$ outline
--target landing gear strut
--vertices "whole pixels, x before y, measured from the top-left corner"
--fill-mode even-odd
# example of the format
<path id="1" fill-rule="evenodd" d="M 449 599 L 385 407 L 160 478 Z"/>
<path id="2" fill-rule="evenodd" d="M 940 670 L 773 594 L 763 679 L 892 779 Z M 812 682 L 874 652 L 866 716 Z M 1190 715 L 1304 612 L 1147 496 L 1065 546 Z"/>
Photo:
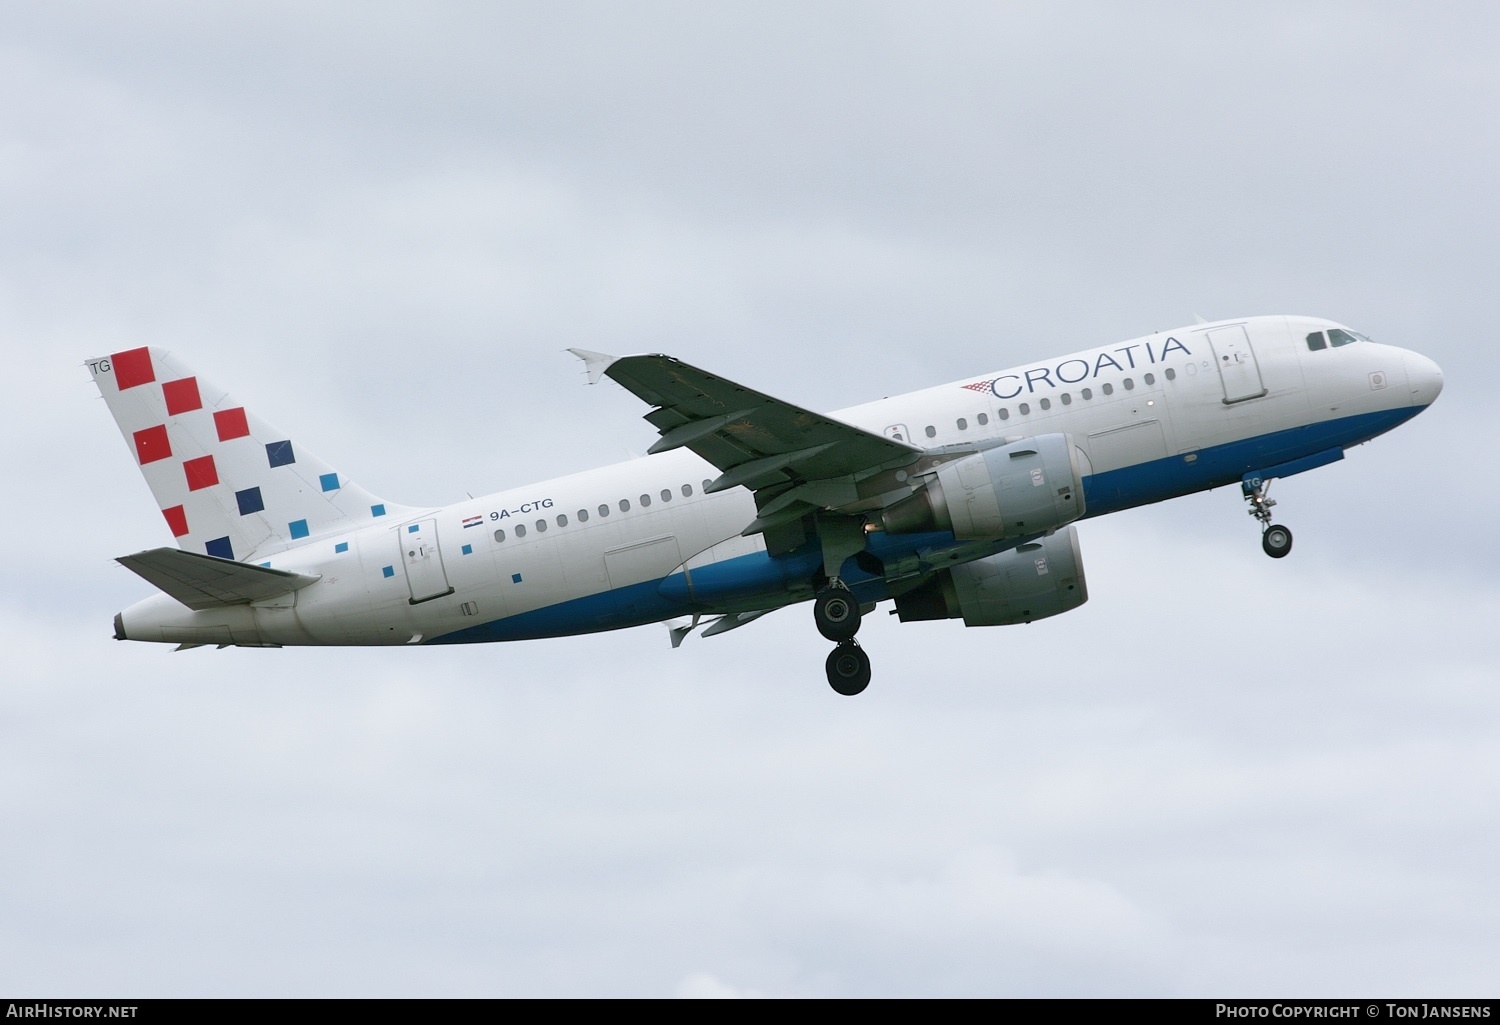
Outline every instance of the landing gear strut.
<path id="1" fill-rule="evenodd" d="M 871 677 L 871 664 L 869 658 L 852 638 L 840 643 L 828 657 L 825 664 L 829 683 L 838 694 L 846 696 L 858 695 L 867 687 Z"/>
<path id="2" fill-rule="evenodd" d="M 1277 505 L 1276 501 L 1268 498 L 1269 481 L 1256 477 L 1247 477 L 1242 483 L 1242 490 L 1245 498 L 1250 504 L 1249 514 L 1258 520 L 1262 527 L 1262 545 L 1264 553 L 1273 558 L 1282 558 L 1290 553 L 1293 542 L 1292 532 L 1284 526 L 1272 522 L 1271 507 Z"/>
<path id="3" fill-rule="evenodd" d="M 850 696 L 860 693 L 867 687 L 871 676 L 870 659 L 853 640 L 861 625 L 861 604 L 839 577 L 843 567 L 850 558 L 857 559 L 867 546 L 867 524 L 864 517 L 819 513 L 816 521 L 826 585 L 817 591 L 814 600 L 814 617 L 817 628 L 823 637 L 838 644 L 826 661 L 827 677 L 832 688 L 841 695 Z"/>

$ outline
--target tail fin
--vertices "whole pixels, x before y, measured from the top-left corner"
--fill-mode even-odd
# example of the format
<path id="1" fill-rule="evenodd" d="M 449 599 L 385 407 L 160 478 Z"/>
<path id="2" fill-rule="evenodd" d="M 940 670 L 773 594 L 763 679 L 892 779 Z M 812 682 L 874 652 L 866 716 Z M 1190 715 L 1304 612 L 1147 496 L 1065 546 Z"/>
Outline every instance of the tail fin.
<path id="1" fill-rule="evenodd" d="M 386 503 L 349 480 L 285 434 L 256 417 L 227 394 L 187 369 L 163 349 L 142 347 L 87 361 L 90 371 L 181 549 L 238 561 L 289 547 L 306 538 L 349 528 L 385 515 L 399 516 L 406 510 Z"/>

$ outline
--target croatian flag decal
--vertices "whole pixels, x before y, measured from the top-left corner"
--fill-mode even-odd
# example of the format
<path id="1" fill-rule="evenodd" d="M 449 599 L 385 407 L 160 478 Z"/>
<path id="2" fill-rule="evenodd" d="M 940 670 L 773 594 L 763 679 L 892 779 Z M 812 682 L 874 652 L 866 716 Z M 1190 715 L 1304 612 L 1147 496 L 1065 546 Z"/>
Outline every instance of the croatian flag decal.
<path id="1" fill-rule="evenodd" d="M 466 529 L 472 527 L 481 525 L 484 517 L 476 515 L 471 517 L 464 518 L 461 525 Z"/>

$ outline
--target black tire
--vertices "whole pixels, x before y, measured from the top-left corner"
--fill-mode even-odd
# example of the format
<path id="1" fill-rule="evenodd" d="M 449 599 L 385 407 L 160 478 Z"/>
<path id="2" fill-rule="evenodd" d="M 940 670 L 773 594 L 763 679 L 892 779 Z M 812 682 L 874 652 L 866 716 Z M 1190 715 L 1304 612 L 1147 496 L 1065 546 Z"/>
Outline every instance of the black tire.
<path id="1" fill-rule="evenodd" d="M 861 623 L 861 614 L 858 602 L 847 588 L 825 588 L 816 595 L 814 605 L 814 616 L 817 629 L 823 637 L 836 643 L 842 643 L 852 639 L 858 631 Z"/>
<path id="2" fill-rule="evenodd" d="M 1292 548 L 1293 540 L 1292 532 L 1286 527 L 1276 524 L 1271 524 L 1263 533 L 1262 544 L 1265 554 L 1273 558 L 1282 558 L 1289 554 Z"/>
<path id="3" fill-rule="evenodd" d="M 825 664 L 829 684 L 839 695 L 854 696 L 865 690 L 871 679 L 871 666 L 869 658 L 862 649 L 852 641 L 839 644 L 828 657 Z"/>

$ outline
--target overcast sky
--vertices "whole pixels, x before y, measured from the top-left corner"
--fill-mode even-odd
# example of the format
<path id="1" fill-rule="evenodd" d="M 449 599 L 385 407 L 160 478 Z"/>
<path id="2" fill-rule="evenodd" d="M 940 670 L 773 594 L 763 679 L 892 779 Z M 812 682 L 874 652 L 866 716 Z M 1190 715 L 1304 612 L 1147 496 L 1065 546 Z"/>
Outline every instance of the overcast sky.
<path id="1" fill-rule="evenodd" d="M 0 595 L 0 992 L 58 996 L 915 995 L 1494 995 L 1500 986 L 1500 721 L 1494 397 L 1500 18 L 1492 4 L 503 3 L 58 2 L 0 11 L 0 413 L 11 540 Z M 1448 384 L 1434 409 L 1340 463 L 1275 485 L 1279 519 L 1297 532 L 1291 558 L 1267 560 L 1235 488 L 1082 524 L 1090 603 L 1032 627 L 977 629 L 872 616 L 861 635 L 876 676 L 859 699 L 834 696 L 806 606 L 673 651 L 661 626 L 577 639 L 424 650 L 192 650 L 112 641 L 110 617 L 151 590 L 112 558 L 172 541 L 82 362 L 146 343 L 163 346 L 385 498 L 431 505 L 639 456 L 654 437 L 639 401 L 611 383 L 591 388 L 565 348 L 668 352 L 790 401 L 826 410 L 1208 318 L 1271 313 L 1323 315 L 1437 359 Z"/>

